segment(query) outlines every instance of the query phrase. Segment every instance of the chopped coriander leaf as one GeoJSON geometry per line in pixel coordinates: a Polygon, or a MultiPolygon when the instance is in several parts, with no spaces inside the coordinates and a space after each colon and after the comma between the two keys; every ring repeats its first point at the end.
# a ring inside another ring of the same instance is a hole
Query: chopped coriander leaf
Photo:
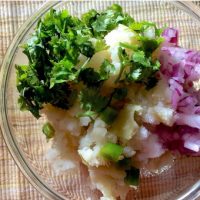
{"type": "Polygon", "coordinates": [[[129,25],[129,28],[134,31],[136,31],[140,33],[143,33],[144,31],[145,30],[149,28],[149,27],[153,27],[155,30],[155,36],[161,37],[160,36],[163,31],[163,29],[161,29],[157,28],[155,23],[150,22],[146,21],[142,21],[140,22],[134,22],[129,25]]]}
{"type": "Polygon", "coordinates": [[[94,49],[95,47],[95,52],[97,52],[108,49],[108,47],[103,39],[99,39],[95,42],[95,46],[94,49]]]}
{"type": "Polygon", "coordinates": [[[110,31],[117,27],[118,24],[123,24],[128,26],[130,24],[134,22],[133,18],[131,17],[127,14],[122,12],[122,7],[116,4],[115,4],[110,7],[109,7],[104,11],[98,15],[96,19],[91,25],[92,28],[95,36],[98,37],[102,38],[110,31]]]}
{"type": "Polygon", "coordinates": [[[47,139],[49,139],[53,137],[55,133],[55,131],[52,125],[48,122],[47,122],[43,125],[42,130],[45,135],[47,139]]]}
{"type": "Polygon", "coordinates": [[[126,176],[124,180],[126,184],[136,186],[139,184],[139,177],[140,173],[139,169],[132,167],[131,169],[127,170],[126,171],[126,176]]]}
{"type": "Polygon", "coordinates": [[[78,18],[70,16],[66,10],[60,11],[51,10],[38,22],[37,27],[31,38],[22,47],[29,60],[29,65],[25,66],[16,66],[17,72],[17,87],[20,94],[20,98],[19,103],[21,104],[20,108],[25,108],[33,113],[35,117],[39,118],[39,111],[43,106],[44,103],[50,103],[61,108],[68,109],[73,103],[77,95],[77,91],[70,89],[68,85],[65,82],[77,81],[75,66],[77,64],[80,53],[89,57],[91,57],[94,53],[94,48],[92,44],[89,40],[92,34],[90,30],[78,18]]]}
{"type": "MultiPolygon", "coordinates": [[[[137,67],[139,68],[131,67],[130,72],[126,74],[126,79],[128,82],[132,82],[133,81],[138,83],[142,83],[147,86],[148,85],[152,85],[152,87],[156,85],[154,84],[150,84],[149,81],[153,80],[157,80],[155,76],[153,75],[156,73],[156,69],[155,71],[150,68],[146,67],[147,68],[143,68],[137,67]]],[[[152,81],[155,83],[158,81],[152,81]]]]}
{"type": "Polygon", "coordinates": [[[141,65],[146,67],[150,66],[150,61],[145,55],[144,51],[143,51],[137,50],[139,51],[135,51],[132,56],[132,59],[134,63],[136,63],[141,64],[141,65]]]}
{"type": "MultiPolygon", "coordinates": [[[[51,59],[58,62],[59,61],[65,58],[66,58],[73,63],[76,64],[78,59],[79,53],[76,49],[70,47],[72,47],[72,46],[76,47],[73,40],[76,38],[70,39],[68,38],[72,36],[68,36],[73,33],[66,33],[59,37],[57,36],[53,36],[49,42],[49,46],[51,59]]],[[[75,37],[74,35],[73,37],[75,37]]]]}
{"type": "Polygon", "coordinates": [[[52,88],[51,89],[46,91],[45,96],[46,94],[46,102],[51,104],[57,107],[65,109],[69,109],[74,103],[77,98],[78,93],[77,90],[72,88],[69,84],[63,83],[61,84],[57,84],[52,88]]]}
{"type": "Polygon", "coordinates": [[[132,67],[129,72],[129,73],[126,74],[126,79],[129,81],[136,81],[140,80],[140,78],[142,75],[142,69],[140,68],[136,68],[136,69],[132,67]]]}
{"type": "Polygon", "coordinates": [[[21,65],[16,65],[17,75],[17,88],[20,94],[19,100],[18,101],[21,109],[26,109],[30,111],[36,118],[40,118],[39,111],[43,106],[44,103],[50,103],[53,105],[63,108],[67,109],[68,108],[72,105],[74,100],[76,97],[76,90],[72,91],[66,83],[58,84],[56,84],[53,88],[49,89],[49,84],[47,81],[45,84],[44,80],[39,80],[38,75],[33,64],[31,64],[27,66],[21,65]]]}
{"type": "Polygon", "coordinates": [[[141,22],[132,22],[134,23],[130,24],[129,28],[134,31],[141,31],[143,26],[143,23],[141,22]]]}
{"type": "Polygon", "coordinates": [[[158,61],[152,61],[152,58],[151,57],[147,57],[143,51],[135,51],[133,54],[132,58],[133,64],[134,65],[139,66],[137,67],[149,68],[149,70],[155,71],[159,70],[160,66],[160,62],[158,61]]]}
{"type": "Polygon", "coordinates": [[[25,97],[21,95],[20,95],[18,99],[18,103],[21,111],[29,110],[35,118],[39,118],[40,116],[39,111],[42,107],[40,102],[35,102],[37,103],[33,104],[32,101],[25,97]]]}
{"type": "Polygon", "coordinates": [[[20,94],[20,96],[18,102],[21,110],[27,109],[32,112],[32,113],[37,119],[39,116],[39,110],[42,106],[42,102],[44,98],[43,95],[45,92],[45,87],[40,81],[38,78],[36,70],[35,70],[33,65],[26,66],[24,65],[16,65],[17,75],[17,88],[20,94]]]}
{"type": "Polygon", "coordinates": [[[80,82],[81,81],[88,87],[99,87],[102,82],[101,77],[98,72],[94,72],[96,71],[92,68],[85,68],[81,70],[80,70],[78,78],[80,82]]]}
{"type": "Polygon", "coordinates": [[[90,26],[90,24],[94,22],[94,20],[95,22],[98,15],[99,15],[97,11],[93,9],[89,11],[88,12],[83,14],[81,17],[81,19],[83,22],[84,23],[88,26],[90,26]]]}
{"type": "Polygon", "coordinates": [[[51,62],[53,63],[53,67],[51,71],[50,88],[54,87],[55,84],[57,84],[61,83],[75,80],[77,75],[76,76],[76,71],[72,62],[71,62],[66,58],[63,59],[56,63],[57,62],[51,62]]]}
{"type": "Polygon", "coordinates": [[[80,98],[81,108],[85,111],[93,111],[98,113],[105,109],[109,101],[109,98],[101,95],[98,89],[94,88],[95,89],[90,88],[92,89],[87,88],[89,89],[85,89],[80,92],[80,98]]]}
{"type": "Polygon", "coordinates": [[[113,64],[109,61],[108,61],[106,58],[102,64],[101,63],[100,70],[100,75],[102,80],[107,80],[110,76],[112,74],[115,72],[115,68],[113,64]]]}
{"type": "Polygon", "coordinates": [[[160,44],[160,43],[164,41],[162,37],[161,37],[154,39],[150,39],[147,37],[143,36],[139,36],[138,38],[140,42],[141,40],[142,45],[141,46],[146,55],[148,56],[152,54],[154,50],[156,50],[160,44]]]}
{"type": "Polygon", "coordinates": [[[105,108],[100,114],[100,118],[109,125],[111,125],[114,121],[116,118],[118,114],[118,111],[117,110],[113,108],[108,106],[108,107],[105,108]]]}
{"type": "Polygon", "coordinates": [[[116,162],[119,161],[120,157],[121,156],[123,151],[123,147],[117,144],[112,143],[108,142],[110,143],[107,143],[102,147],[100,151],[100,155],[104,157],[106,159],[110,161],[116,162]]]}
{"type": "Polygon", "coordinates": [[[67,12],[68,11],[64,10],[60,12],[56,12],[56,10],[52,9],[38,22],[36,32],[39,37],[43,40],[45,40],[47,41],[54,35],[64,31],[65,24],[68,19],[70,19],[70,17],[67,12]]]}
{"type": "Polygon", "coordinates": [[[160,66],[160,65],[159,61],[152,61],[152,59],[151,57],[147,57],[143,51],[139,50],[134,52],[133,51],[132,60],[132,65],[130,68],[128,73],[126,73],[126,80],[130,82],[134,81],[137,82],[144,83],[148,89],[149,89],[155,85],[157,81],[156,80],[155,73],[159,70],[160,66]]]}
{"type": "Polygon", "coordinates": [[[164,41],[163,36],[162,38],[161,34],[163,31],[163,29],[160,29],[156,27],[155,23],[143,21],[144,22],[134,22],[128,27],[134,31],[138,32],[139,35],[137,37],[141,44],[140,48],[144,51],[147,56],[149,56],[160,44],[160,43],[164,41]]]}
{"type": "Polygon", "coordinates": [[[80,45],[79,44],[80,53],[81,53],[86,56],[91,58],[95,52],[95,50],[91,42],[92,41],[87,41],[85,42],[80,45]]]}
{"type": "MultiPolygon", "coordinates": [[[[105,59],[98,72],[91,68],[87,68],[87,64],[90,59],[96,52],[108,49],[104,39],[105,35],[120,24],[130,27],[132,30],[137,32],[137,38],[139,42],[137,45],[133,45],[125,43],[120,43],[118,54],[121,66],[119,74],[115,81],[116,84],[123,82],[129,83],[134,81],[145,85],[148,90],[155,85],[157,81],[155,74],[160,66],[159,61],[151,61],[151,54],[159,45],[164,40],[161,36],[162,30],[157,28],[154,23],[144,22],[135,22],[131,16],[123,12],[121,6],[114,4],[102,12],[92,10],[82,15],[81,19],[70,15],[67,10],[57,11],[52,9],[42,18],[38,22],[36,29],[29,40],[22,46],[24,54],[28,57],[29,65],[24,65],[16,66],[17,76],[17,88],[20,94],[19,101],[20,108],[24,110],[29,110],[36,118],[40,117],[39,112],[43,105],[49,103],[60,108],[67,109],[79,98],[82,107],[85,112],[94,112],[100,115],[111,104],[112,97],[103,96],[99,93],[104,82],[112,76],[115,72],[115,67],[111,61],[105,59]],[[80,55],[87,57],[86,61],[81,67],[79,61],[80,55]],[[125,49],[132,50],[133,56],[127,53],[125,49]],[[151,30],[154,37],[148,37],[151,30]],[[93,91],[87,90],[92,87],[93,91]],[[85,90],[80,91],[84,86],[85,90]],[[78,90],[73,88],[79,88],[78,90]]],[[[114,95],[115,100],[119,100],[123,98],[123,92],[114,95]]]]}

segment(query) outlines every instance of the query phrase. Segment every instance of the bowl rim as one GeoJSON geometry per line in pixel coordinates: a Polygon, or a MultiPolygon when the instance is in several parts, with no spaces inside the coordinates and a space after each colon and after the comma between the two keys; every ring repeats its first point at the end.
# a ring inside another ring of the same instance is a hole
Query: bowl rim
{"type": "Polygon", "coordinates": [[[55,191],[49,189],[47,185],[40,180],[39,176],[35,173],[31,167],[26,161],[21,151],[18,147],[16,140],[10,132],[10,128],[7,122],[8,122],[7,117],[6,110],[4,110],[6,103],[5,95],[7,78],[11,67],[9,66],[13,59],[14,53],[17,49],[23,38],[35,22],[46,12],[51,8],[55,6],[62,1],[49,1],[51,2],[46,2],[42,4],[38,10],[31,15],[19,29],[13,39],[9,47],[8,48],[3,60],[0,73],[0,102],[1,108],[0,106],[1,111],[0,120],[0,131],[11,155],[20,170],[23,174],[28,180],[34,188],[44,196],[49,199],[53,199],[57,200],[64,199],[62,196],[55,191]]]}
{"type": "MultiPolygon", "coordinates": [[[[23,155],[22,151],[18,147],[16,140],[11,133],[10,128],[8,124],[6,108],[5,110],[6,104],[5,93],[7,85],[6,84],[8,77],[9,72],[11,68],[10,65],[14,57],[14,53],[17,49],[22,40],[33,24],[41,17],[51,8],[57,5],[63,1],[58,1],[54,1],[44,2],[41,7],[28,18],[19,29],[16,34],[7,50],[2,63],[0,74],[0,89],[1,87],[0,94],[0,131],[11,155],[20,170],[34,188],[45,197],[49,199],[56,200],[61,200],[66,198],[57,192],[49,188],[47,184],[42,182],[37,174],[28,163],[23,155]]],[[[185,12],[187,12],[194,18],[200,22],[200,8],[195,5],[194,3],[190,2],[177,1],[172,3],[176,4],[175,5],[185,12]]],[[[180,194],[177,195],[176,199],[179,200],[195,199],[200,196],[200,180],[195,183],[195,184],[188,188],[180,194]]]]}

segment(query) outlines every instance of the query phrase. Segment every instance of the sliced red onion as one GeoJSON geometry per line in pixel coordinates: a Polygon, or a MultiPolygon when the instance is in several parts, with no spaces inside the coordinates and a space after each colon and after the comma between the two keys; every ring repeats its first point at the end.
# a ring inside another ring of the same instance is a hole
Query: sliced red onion
{"type": "MultiPolygon", "coordinates": [[[[196,81],[200,79],[200,52],[192,50],[188,50],[177,46],[170,46],[165,42],[162,47],[160,52],[159,57],[161,64],[160,76],[168,81],[171,93],[171,99],[172,107],[178,112],[188,114],[195,114],[200,113],[200,92],[196,91],[193,85],[193,81],[196,81]]],[[[169,32],[169,36],[173,36],[172,35],[173,30],[170,29],[163,33],[166,34],[169,32]]]]}
{"type": "Polygon", "coordinates": [[[200,145],[198,145],[194,143],[186,141],[184,144],[184,147],[190,150],[195,152],[199,152],[200,148],[200,145]]]}
{"type": "Polygon", "coordinates": [[[193,106],[193,107],[198,103],[197,99],[192,97],[193,96],[186,96],[180,100],[179,103],[179,107],[184,107],[189,106],[189,107],[193,106]]]}
{"type": "Polygon", "coordinates": [[[177,46],[178,35],[178,31],[172,28],[168,28],[163,31],[163,36],[165,40],[160,49],[159,56],[159,60],[161,64],[160,76],[168,82],[171,94],[171,101],[172,107],[176,112],[175,119],[175,123],[172,127],[168,127],[164,125],[156,125],[155,132],[159,137],[165,148],[174,151],[178,151],[181,153],[189,155],[200,155],[200,92],[196,91],[197,89],[194,88],[194,81],[198,81],[200,78],[200,52],[192,50],[185,49],[177,46]]]}
{"type": "Polygon", "coordinates": [[[179,125],[188,125],[188,126],[200,129],[200,115],[191,114],[189,115],[190,114],[177,113],[176,116],[176,123],[179,125]]]}
{"type": "Polygon", "coordinates": [[[163,124],[160,124],[155,127],[154,133],[160,138],[160,142],[163,144],[164,148],[166,148],[170,150],[175,152],[179,152],[182,154],[197,156],[199,156],[200,155],[200,151],[197,151],[197,146],[199,146],[200,144],[200,134],[199,129],[184,125],[175,125],[171,127],[169,127],[163,124]]]}
{"type": "Polygon", "coordinates": [[[166,40],[167,42],[172,43],[176,45],[177,45],[178,39],[178,30],[177,30],[173,28],[167,28],[163,31],[162,35],[166,40]]]}

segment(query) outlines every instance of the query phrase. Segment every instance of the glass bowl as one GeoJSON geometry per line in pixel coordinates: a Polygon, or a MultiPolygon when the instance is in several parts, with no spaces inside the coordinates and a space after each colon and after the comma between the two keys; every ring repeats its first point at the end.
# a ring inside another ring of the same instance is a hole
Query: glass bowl
{"type": "MultiPolygon", "coordinates": [[[[90,197],[93,200],[99,199],[101,195],[98,191],[91,190],[90,185],[85,181],[87,178],[87,171],[83,165],[79,165],[74,169],[61,174],[56,174],[49,163],[45,159],[44,155],[48,148],[45,137],[41,132],[41,128],[44,118],[37,120],[28,112],[21,112],[17,103],[18,93],[16,89],[16,83],[15,64],[20,64],[28,62],[18,46],[28,38],[39,18],[46,13],[49,9],[53,7],[57,9],[67,8],[71,14],[78,16],[89,9],[94,8],[98,10],[102,10],[112,3],[117,3],[121,4],[125,11],[131,14],[137,20],[144,20],[153,21],[161,26],[165,25],[178,28],[180,32],[180,45],[189,48],[200,50],[200,11],[195,5],[190,2],[173,2],[157,1],[153,2],[147,1],[132,1],[128,0],[114,1],[108,1],[88,0],[85,1],[48,2],[30,18],[29,18],[16,35],[6,54],[2,67],[0,81],[0,102],[1,114],[0,121],[2,133],[6,143],[14,159],[21,170],[35,188],[46,197],[54,200],[58,199],[81,200],[85,200],[90,197]]],[[[141,183],[139,189],[135,191],[131,190],[128,194],[127,199],[142,199],[155,200],[176,199],[180,200],[187,199],[196,199],[200,194],[200,158],[196,157],[178,157],[175,161],[172,167],[159,175],[154,175],[143,169],[141,173],[141,183]]]]}

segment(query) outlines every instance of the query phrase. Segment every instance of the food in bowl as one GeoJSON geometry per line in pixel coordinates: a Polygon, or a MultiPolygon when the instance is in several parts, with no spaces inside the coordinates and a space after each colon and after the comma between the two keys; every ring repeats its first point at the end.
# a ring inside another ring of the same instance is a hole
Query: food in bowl
{"type": "Polygon", "coordinates": [[[102,192],[102,200],[119,198],[124,199],[131,187],[138,188],[140,169],[144,167],[154,173],[160,173],[171,166],[176,155],[180,154],[194,156],[200,156],[200,95],[200,52],[193,50],[188,50],[178,46],[178,31],[173,28],[158,28],[155,23],[145,21],[137,22],[129,15],[123,12],[119,5],[115,4],[101,12],[90,10],[79,18],[71,16],[66,10],[58,11],[52,9],[39,21],[33,34],[22,47],[29,60],[28,64],[16,65],[17,77],[17,88],[19,92],[19,103],[21,110],[29,110],[37,119],[42,115],[46,116],[47,121],[43,126],[42,130],[51,146],[46,156],[57,173],[76,167],[80,162],[87,166],[92,186],[102,192]]]}

